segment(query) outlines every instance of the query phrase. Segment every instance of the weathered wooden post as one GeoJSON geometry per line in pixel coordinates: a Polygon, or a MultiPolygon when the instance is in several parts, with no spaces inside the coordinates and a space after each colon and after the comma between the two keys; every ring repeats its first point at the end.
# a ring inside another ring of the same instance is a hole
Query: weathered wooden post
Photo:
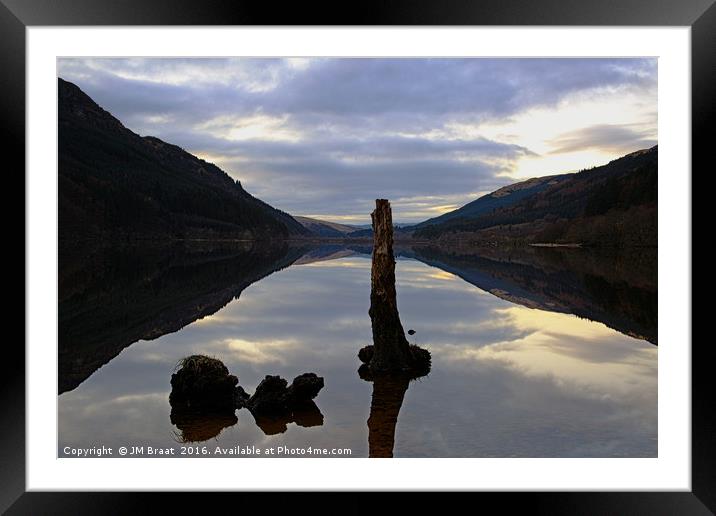
{"type": "Polygon", "coordinates": [[[373,232],[373,243],[371,277],[371,302],[369,313],[371,318],[374,349],[370,363],[370,367],[373,372],[410,370],[413,366],[411,351],[400,320],[397,305],[395,283],[395,260],[393,252],[393,229],[391,209],[389,201],[385,199],[376,199],[376,209],[371,213],[373,232]]]}

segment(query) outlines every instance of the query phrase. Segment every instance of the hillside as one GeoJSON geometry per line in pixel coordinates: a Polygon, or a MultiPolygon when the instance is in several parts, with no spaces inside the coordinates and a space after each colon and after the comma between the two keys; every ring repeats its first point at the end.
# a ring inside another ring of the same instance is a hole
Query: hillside
{"type": "Polygon", "coordinates": [[[126,239],[143,238],[163,239],[202,238],[280,239],[309,233],[306,229],[289,215],[274,208],[247,193],[238,182],[217,167],[157,138],[139,136],[123,126],[121,122],[99,106],[74,84],[58,78],[59,210],[60,239],[76,239],[105,237],[126,239]]]}
{"type": "MultiPolygon", "coordinates": [[[[657,245],[657,215],[658,147],[635,152],[601,166],[576,173],[558,176],[556,182],[548,181],[545,188],[531,189],[533,193],[510,205],[497,207],[474,216],[463,215],[449,218],[440,223],[420,226],[413,234],[415,238],[433,240],[464,240],[485,244],[510,243],[572,243],[590,246],[621,247],[657,245]]],[[[540,179],[543,183],[551,177],[540,179]]]]}
{"type": "Polygon", "coordinates": [[[337,238],[341,238],[346,236],[349,234],[361,229],[360,227],[335,223],[327,221],[301,216],[294,216],[294,219],[300,223],[304,227],[315,235],[320,237],[337,238]]]}
{"type": "Polygon", "coordinates": [[[482,215],[487,214],[498,208],[505,208],[516,204],[520,201],[541,192],[565,179],[569,175],[559,175],[530,179],[503,187],[489,194],[483,196],[465,205],[458,209],[430,219],[415,225],[412,229],[418,230],[423,227],[445,223],[452,220],[463,218],[476,218],[482,215]]]}

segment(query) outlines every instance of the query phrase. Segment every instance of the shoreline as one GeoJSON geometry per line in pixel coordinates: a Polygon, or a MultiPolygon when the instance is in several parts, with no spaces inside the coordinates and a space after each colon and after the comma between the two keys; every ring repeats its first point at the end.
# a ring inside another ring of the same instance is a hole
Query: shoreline
{"type": "Polygon", "coordinates": [[[533,247],[554,248],[581,248],[584,246],[580,243],[531,243],[527,245],[533,247]]]}

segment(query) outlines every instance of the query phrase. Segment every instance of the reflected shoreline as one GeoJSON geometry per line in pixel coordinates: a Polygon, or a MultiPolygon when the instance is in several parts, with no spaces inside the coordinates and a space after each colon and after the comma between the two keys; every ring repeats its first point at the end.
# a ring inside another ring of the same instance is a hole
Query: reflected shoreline
{"type": "MultiPolygon", "coordinates": [[[[164,246],[134,247],[68,247],[60,249],[59,302],[58,394],[74,389],[95,371],[118,355],[120,351],[138,340],[150,340],[179,330],[197,320],[217,312],[250,285],[277,271],[293,265],[304,265],[356,255],[370,255],[372,245],[329,244],[309,246],[281,242],[269,245],[252,242],[195,242],[164,246]]],[[[531,308],[571,314],[602,323],[624,334],[657,344],[657,323],[656,252],[638,251],[637,255],[580,249],[462,249],[415,246],[405,247],[396,242],[395,253],[398,259],[414,259],[454,275],[471,284],[502,299],[531,308]]]]}
{"type": "MultiPolygon", "coordinates": [[[[131,439],[155,446],[174,446],[185,440],[230,448],[237,443],[261,447],[277,445],[352,448],[352,456],[438,457],[545,456],[562,457],[653,456],[656,452],[656,378],[658,349],[646,342],[624,336],[604,326],[558,312],[551,313],[514,304],[438,268],[426,265],[413,256],[437,261],[472,280],[501,281],[511,295],[529,278],[556,278],[549,284],[533,281],[523,298],[541,301],[547,293],[555,298],[584,290],[581,283],[569,284],[589,272],[589,264],[561,271],[558,260],[576,260],[575,256],[534,257],[491,255],[487,257],[427,255],[426,249],[396,248],[397,301],[407,340],[433,352],[433,370],[425,382],[364,382],[355,372],[360,364],[355,352],[371,343],[369,256],[340,246],[306,249],[289,268],[258,281],[214,314],[172,334],[131,345],[77,389],[59,397],[59,445],[81,446],[94,439],[116,446],[131,439]],[[200,352],[221,360],[249,391],[253,391],[267,372],[291,379],[297,372],[314,370],[326,378],[328,389],[316,402],[324,416],[322,425],[315,425],[310,413],[287,420],[254,417],[247,411],[235,411],[235,420],[195,421],[170,414],[168,375],[180,358],[200,352]]],[[[142,300],[134,291],[144,276],[161,304],[168,319],[175,308],[184,306],[206,282],[190,283],[194,264],[219,279],[212,285],[229,287],[248,274],[273,268],[272,251],[248,250],[181,250],[145,256],[134,277],[129,274],[137,260],[114,264],[103,277],[109,283],[119,270],[133,286],[126,292],[142,300]],[[221,277],[233,280],[222,286],[221,277]]],[[[596,304],[596,300],[572,298],[573,309],[596,304]]],[[[606,271],[601,278],[607,281],[624,271],[606,271]]],[[[286,261],[282,250],[274,255],[286,261]]]]}

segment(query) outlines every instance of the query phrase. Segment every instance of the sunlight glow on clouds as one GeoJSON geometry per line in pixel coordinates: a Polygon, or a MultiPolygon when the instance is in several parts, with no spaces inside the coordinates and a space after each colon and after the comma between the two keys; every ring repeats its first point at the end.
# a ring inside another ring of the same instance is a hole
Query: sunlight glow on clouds
{"type": "Polygon", "coordinates": [[[212,119],[196,126],[196,130],[205,132],[219,139],[234,141],[241,140],[285,141],[298,142],[301,138],[299,133],[286,126],[288,115],[277,117],[259,115],[237,118],[226,114],[212,119]]]}
{"type": "Polygon", "coordinates": [[[396,222],[417,222],[458,207],[517,179],[568,172],[597,165],[657,143],[657,59],[347,59],[307,58],[271,59],[245,58],[59,58],[59,76],[74,83],[136,133],[157,136],[220,166],[254,195],[296,216],[309,214],[337,222],[368,223],[375,197],[391,198],[396,222]]]}
{"type": "Polygon", "coordinates": [[[506,308],[493,310],[493,323],[496,327],[502,325],[512,328],[525,335],[521,338],[495,342],[479,348],[454,346],[451,351],[452,360],[471,359],[482,362],[493,361],[518,370],[525,375],[551,378],[576,391],[593,392],[616,399],[627,394],[649,395],[655,387],[656,378],[654,372],[658,350],[649,344],[614,332],[603,324],[581,319],[573,315],[543,311],[515,305],[506,308]]]}

